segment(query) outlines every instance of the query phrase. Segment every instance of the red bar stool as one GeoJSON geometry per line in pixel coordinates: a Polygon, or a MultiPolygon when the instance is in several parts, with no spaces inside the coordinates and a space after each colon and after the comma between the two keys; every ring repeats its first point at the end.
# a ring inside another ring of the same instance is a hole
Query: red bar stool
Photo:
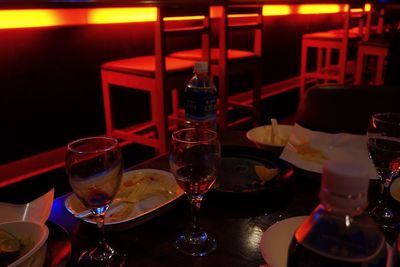
{"type": "Polygon", "coordinates": [[[343,84],[346,82],[346,75],[349,74],[350,64],[354,63],[348,60],[348,49],[350,41],[355,42],[364,38],[368,38],[369,32],[369,26],[367,22],[370,18],[364,8],[364,5],[350,5],[345,15],[343,29],[324,32],[320,32],[302,35],[301,65],[300,70],[300,99],[304,97],[306,87],[309,83],[326,84],[336,83],[343,84]],[[316,63],[316,68],[311,71],[307,70],[310,58],[308,52],[312,48],[317,50],[316,63]],[[338,51],[337,62],[333,61],[333,52],[338,51]],[[354,23],[356,23],[354,28],[354,23]]]}
{"type": "MultiPolygon", "coordinates": [[[[225,129],[229,127],[236,127],[252,121],[256,123],[260,121],[261,100],[262,50],[262,37],[263,24],[262,5],[242,6],[224,6],[220,7],[221,14],[219,19],[218,36],[219,43],[217,47],[211,48],[211,76],[218,78],[219,103],[218,107],[219,125],[220,129],[225,129]],[[235,94],[229,89],[228,77],[247,72],[248,72],[252,80],[251,90],[245,90],[235,94]],[[245,32],[254,38],[246,43],[252,43],[248,50],[233,47],[230,39],[233,32],[245,32]],[[234,109],[243,109],[251,112],[251,116],[246,116],[232,120],[229,117],[229,111],[234,109]]],[[[185,59],[198,60],[201,54],[199,49],[190,49],[192,50],[181,51],[170,54],[171,57],[185,59]]]]}
{"type": "Polygon", "coordinates": [[[197,6],[189,11],[178,6],[170,6],[166,7],[157,8],[157,20],[155,24],[155,54],[107,62],[101,65],[101,71],[106,127],[107,134],[120,139],[127,143],[136,143],[152,147],[159,153],[163,153],[168,150],[169,138],[169,126],[175,127],[178,122],[176,116],[177,110],[171,107],[176,105],[177,88],[184,88],[186,83],[192,75],[194,65],[194,61],[167,57],[166,48],[168,38],[177,37],[194,38],[198,37],[200,46],[201,60],[209,61],[209,34],[209,6],[197,6]],[[110,90],[119,90],[111,84],[134,90],[144,91],[150,95],[150,120],[120,129],[115,126],[110,95],[110,90]],[[202,19],[196,19],[190,22],[177,20],[172,19],[181,16],[195,16],[202,19]],[[173,104],[167,102],[172,98],[173,104]],[[173,109],[172,115],[168,112],[173,109]]]}

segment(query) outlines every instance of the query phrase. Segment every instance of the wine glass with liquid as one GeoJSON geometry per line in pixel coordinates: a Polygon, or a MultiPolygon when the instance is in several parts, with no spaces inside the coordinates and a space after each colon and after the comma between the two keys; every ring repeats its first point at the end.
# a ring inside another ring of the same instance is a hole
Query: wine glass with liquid
{"type": "Polygon", "coordinates": [[[200,128],[187,128],[175,131],[172,135],[171,145],[169,157],[170,167],[179,185],[185,192],[190,201],[191,207],[191,215],[192,221],[191,228],[177,237],[174,244],[175,248],[184,253],[193,256],[204,256],[215,250],[217,246],[217,241],[211,234],[200,228],[199,221],[199,213],[202,200],[204,195],[214,184],[217,176],[220,163],[221,152],[219,140],[216,132],[211,130],[200,128]]]}
{"type": "Polygon", "coordinates": [[[102,136],[79,139],[68,144],[66,155],[66,170],[72,190],[79,199],[86,207],[90,209],[96,222],[100,233],[96,247],[85,251],[81,254],[78,260],[79,264],[85,266],[123,266],[123,258],[105,241],[104,230],[104,221],[106,212],[108,208],[119,188],[121,181],[123,167],[122,156],[117,139],[110,137],[102,136]]]}
{"type": "Polygon", "coordinates": [[[383,188],[378,200],[378,204],[370,210],[370,215],[374,218],[378,226],[379,226],[383,229],[394,230],[400,224],[399,215],[389,203],[389,199],[391,192],[390,188],[393,182],[400,174],[400,113],[379,113],[372,116],[367,133],[367,144],[369,155],[376,169],[383,188]]]}

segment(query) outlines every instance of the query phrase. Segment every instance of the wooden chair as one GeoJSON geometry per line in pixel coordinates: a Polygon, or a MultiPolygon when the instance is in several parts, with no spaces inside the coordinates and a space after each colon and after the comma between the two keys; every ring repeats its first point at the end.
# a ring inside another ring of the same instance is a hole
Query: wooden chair
{"type": "Polygon", "coordinates": [[[388,37],[383,36],[383,32],[385,16],[385,10],[384,6],[375,6],[372,13],[375,15],[377,23],[375,27],[375,33],[368,39],[364,38],[364,40],[360,41],[358,45],[357,60],[355,78],[355,84],[359,85],[368,83],[375,85],[383,85],[384,81],[384,69],[386,60],[388,53],[389,45],[390,41],[388,37]]]}
{"type": "MultiPolygon", "coordinates": [[[[220,7],[221,14],[218,23],[218,47],[211,48],[211,76],[218,78],[219,103],[218,107],[219,125],[220,129],[225,129],[231,127],[239,126],[252,120],[256,123],[260,121],[260,116],[262,61],[262,44],[263,18],[261,5],[256,6],[252,5],[248,6],[224,6],[220,7]],[[247,72],[250,74],[252,83],[252,90],[244,90],[239,93],[235,94],[229,88],[231,87],[228,82],[230,76],[247,72]],[[252,44],[247,51],[243,47],[235,49],[230,41],[232,32],[246,33],[251,35],[254,39],[245,42],[252,44]],[[231,121],[229,117],[229,111],[238,108],[250,111],[252,115],[239,118],[231,121]]],[[[175,58],[197,60],[200,58],[200,53],[199,49],[193,49],[173,53],[169,55],[175,58]]]]}
{"type": "Polygon", "coordinates": [[[208,6],[197,6],[189,11],[178,6],[171,5],[157,8],[157,20],[155,24],[155,54],[124,59],[104,63],[101,67],[101,71],[106,127],[107,134],[120,139],[127,143],[137,143],[155,148],[157,152],[162,153],[167,151],[169,140],[169,126],[176,124],[177,109],[170,114],[171,106],[177,106],[176,102],[171,105],[170,100],[177,102],[177,87],[183,88],[193,73],[194,61],[168,57],[166,52],[167,38],[179,37],[192,38],[198,37],[202,61],[209,61],[210,52],[209,31],[210,19],[208,6]],[[149,121],[138,123],[119,130],[114,124],[110,91],[119,89],[111,84],[135,90],[147,92],[150,96],[150,109],[151,117],[149,121]],[[180,16],[200,16],[201,19],[193,20],[189,26],[183,21],[178,21],[168,18],[180,16]],[[169,118],[174,120],[169,124],[169,118]]]}
{"type": "Polygon", "coordinates": [[[355,84],[363,84],[367,83],[377,85],[383,85],[384,81],[384,71],[385,61],[388,54],[389,44],[389,39],[372,39],[374,40],[362,41],[358,45],[357,62],[355,78],[355,84]],[[369,70],[370,73],[366,70],[367,66],[372,66],[370,65],[375,65],[374,70],[369,70]],[[369,59],[373,58],[371,57],[375,58],[375,64],[368,62],[368,58],[369,59]],[[371,75],[373,77],[368,78],[367,75],[371,75]]]}
{"type": "Polygon", "coordinates": [[[350,41],[357,42],[360,40],[369,38],[370,24],[370,18],[369,13],[364,8],[364,4],[353,4],[349,6],[344,19],[343,29],[324,32],[320,32],[302,35],[301,67],[300,70],[300,98],[303,99],[306,87],[309,83],[316,84],[325,84],[336,83],[345,84],[349,66],[348,57],[348,49],[350,41]],[[308,69],[310,58],[308,53],[311,48],[317,49],[316,64],[316,68],[310,72],[308,69]],[[333,59],[333,51],[338,51],[336,63],[333,59]]]}

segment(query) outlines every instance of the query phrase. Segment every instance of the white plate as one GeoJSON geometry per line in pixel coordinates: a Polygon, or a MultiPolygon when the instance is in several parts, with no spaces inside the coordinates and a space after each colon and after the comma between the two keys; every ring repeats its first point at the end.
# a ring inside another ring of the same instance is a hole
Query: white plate
{"type": "MultiPolygon", "coordinates": [[[[115,198],[115,201],[126,200],[133,201],[134,204],[111,205],[109,210],[106,215],[105,226],[119,226],[113,228],[124,229],[145,221],[156,215],[156,211],[160,211],[178,198],[183,195],[183,190],[178,186],[172,173],[166,171],[154,169],[140,169],[124,173],[122,179],[120,188],[115,198]],[[122,228],[121,225],[126,225],[122,228]]],[[[68,211],[75,215],[87,209],[74,194],[72,194],[65,199],[65,206],[68,211]]],[[[95,221],[89,217],[82,219],[89,223],[95,224],[95,221]]]]}
{"type": "Polygon", "coordinates": [[[263,234],[261,239],[260,246],[261,253],[265,261],[272,267],[286,267],[287,263],[288,249],[291,242],[293,236],[296,230],[307,217],[308,216],[299,216],[286,219],[278,222],[269,227],[263,234]]]}
{"type": "Polygon", "coordinates": [[[246,133],[246,137],[251,141],[259,148],[263,149],[272,150],[283,149],[288,140],[293,127],[292,125],[278,125],[278,126],[282,141],[278,143],[276,139],[273,139],[276,141],[274,142],[271,141],[272,125],[264,125],[266,126],[261,126],[254,128],[250,130],[246,133]]]}

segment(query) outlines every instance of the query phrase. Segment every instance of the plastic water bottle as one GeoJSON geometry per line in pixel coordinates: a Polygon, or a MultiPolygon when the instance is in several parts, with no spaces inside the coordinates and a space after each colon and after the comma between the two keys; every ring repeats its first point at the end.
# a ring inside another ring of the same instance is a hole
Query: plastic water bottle
{"type": "Polygon", "coordinates": [[[384,267],[388,258],[385,238],[374,222],[365,211],[367,204],[367,196],[369,179],[364,167],[357,163],[345,161],[331,161],[326,164],[323,169],[322,182],[319,196],[320,204],[297,230],[294,235],[288,251],[288,267],[358,267],[384,267]]]}
{"type": "Polygon", "coordinates": [[[208,128],[216,130],[217,124],[216,110],[217,104],[217,90],[213,82],[208,75],[208,62],[196,62],[194,68],[194,76],[189,81],[185,90],[185,105],[186,125],[190,127],[195,127],[208,128]]]}

